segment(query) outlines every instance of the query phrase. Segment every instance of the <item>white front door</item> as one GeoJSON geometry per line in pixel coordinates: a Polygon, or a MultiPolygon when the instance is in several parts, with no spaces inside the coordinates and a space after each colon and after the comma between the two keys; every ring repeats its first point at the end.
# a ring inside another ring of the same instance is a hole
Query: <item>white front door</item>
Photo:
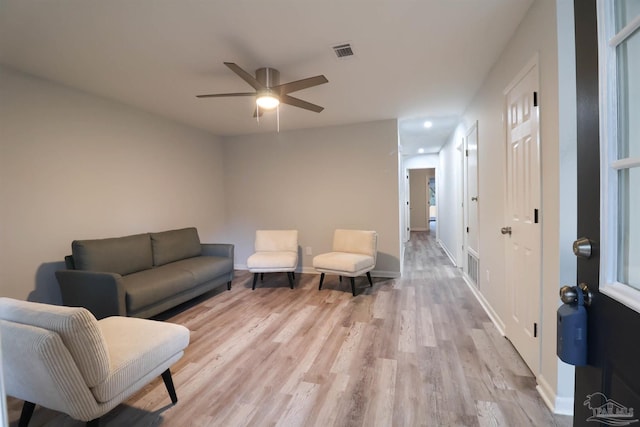
{"type": "Polygon", "coordinates": [[[505,91],[507,150],[507,180],[506,184],[507,200],[506,228],[502,230],[507,240],[506,265],[508,317],[506,321],[506,334],[534,374],[538,374],[540,367],[540,341],[537,336],[540,322],[541,266],[541,221],[540,202],[541,198],[540,173],[539,124],[537,101],[538,81],[538,71],[537,58],[534,58],[505,91]]]}

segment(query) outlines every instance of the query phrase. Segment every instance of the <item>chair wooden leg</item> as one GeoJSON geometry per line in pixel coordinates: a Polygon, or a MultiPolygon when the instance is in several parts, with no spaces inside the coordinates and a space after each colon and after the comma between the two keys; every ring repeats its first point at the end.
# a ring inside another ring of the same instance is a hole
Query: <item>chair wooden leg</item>
{"type": "Polygon", "coordinates": [[[342,283],[342,277],[340,274],[339,278],[339,282],[342,283]]]}
{"type": "Polygon", "coordinates": [[[86,427],[99,427],[100,423],[100,418],[96,418],[96,419],[89,421],[86,423],[86,427]]]}
{"type": "Polygon", "coordinates": [[[355,283],[355,279],[354,277],[350,277],[350,279],[352,291],[353,296],[356,296],[355,283]]]}
{"type": "Polygon", "coordinates": [[[176,404],[178,400],[177,396],[172,379],[172,377],[169,369],[168,369],[162,373],[162,377],[170,397],[173,404],[176,404]]]}
{"type": "Polygon", "coordinates": [[[232,283],[230,280],[227,284],[227,290],[231,290],[231,287],[232,283]]]}
{"type": "Polygon", "coordinates": [[[294,277],[292,272],[287,272],[287,276],[290,284],[290,288],[293,289],[294,289],[294,283],[293,281],[294,277]]]}
{"type": "Polygon", "coordinates": [[[252,288],[252,290],[255,290],[255,288],[258,276],[258,273],[254,273],[253,283],[252,288]]]}
{"type": "Polygon", "coordinates": [[[35,407],[35,403],[25,401],[22,410],[18,425],[20,427],[27,427],[34,411],[35,407]]]}
{"type": "Polygon", "coordinates": [[[325,276],[325,273],[321,273],[320,281],[319,286],[319,288],[317,289],[321,290],[322,288],[323,281],[325,276]]]}
{"type": "Polygon", "coordinates": [[[264,273],[261,273],[260,276],[260,280],[263,281],[264,279],[264,273]]]}
{"type": "Polygon", "coordinates": [[[366,275],[370,284],[370,288],[371,287],[373,286],[372,279],[369,271],[368,273],[367,271],[366,275]]]}

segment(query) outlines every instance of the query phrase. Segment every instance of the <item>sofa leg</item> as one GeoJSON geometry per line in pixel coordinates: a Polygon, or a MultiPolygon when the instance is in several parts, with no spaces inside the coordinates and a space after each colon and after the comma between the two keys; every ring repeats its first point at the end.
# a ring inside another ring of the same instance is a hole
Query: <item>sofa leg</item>
{"type": "Polygon", "coordinates": [[[261,282],[264,281],[264,273],[262,273],[261,272],[260,277],[261,282]]]}
{"type": "Polygon", "coordinates": [[[228,282],[227,283],[227,290],[231,290],[231,288],[232,282],[230,281],[228,282]]]}
{"type": "Polygon", "coordinates": [[[86,423],[86,427],[99,427],[100,423],[100,418],[96,418],[96,419],[89,421],[86,423]]]}
{"type": "Polygon", "coordinates": [[[35,403],[25,401],[23,405],[23,406],[18,426],[21,427],[27,427],[34,411],[35,407],[35,403]]]}
{"type": "Polygon", "coordinates": [[[287,272],[287,276],[290,284],[290,288],[293,289],[294,289],[294,281],[293,283],[294,276],[292,272],[287,272]]]}
{"type": "Polygon", "coordinates": [[[339,282],[342,283],[342,275],[340,275],[339,278],[339,282]]]}
{"type": "Polygon", "coordinates": [[[254,273],[253,283],[252,288],[252,290],[255,290],[255,288],[258,276],[258,273],[254,273]]]}
{"type": "Polygon", "coordinates": [[[354,297],[356,296],[355,283],[355,279],[354,277],[350,277],[351,286],[352,290],[352,293],[354,297]]]}
{"type": "Polygon", "coordinates": [[[173,404],[176,404],[178,400],[174,385],[172,379],[172,377],[169,369],[168,369],[162,373],[162,378],[164,382],[170,397],[173,404]]]}
{"type": "Polygon", "coordinates": [[[367,271],[366,275],[368,279],[370,286],[371,287],[373,286],[372,279],[369,271],[368,273],[367,271]]]}
{"type": "Polygon", "coordinates": [[[320,281],[319,286],[319,288],[317,289],[321,290],[322,288],[323,281],[325,276],[325,273],[321,273],[320,281]]]}

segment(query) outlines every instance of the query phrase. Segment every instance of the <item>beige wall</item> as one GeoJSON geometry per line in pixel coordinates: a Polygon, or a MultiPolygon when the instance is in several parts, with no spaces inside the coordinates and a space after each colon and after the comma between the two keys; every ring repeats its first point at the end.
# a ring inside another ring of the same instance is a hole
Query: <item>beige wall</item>
{"type": "Polygon", "coordinates": [[[224,138],[226,206],[227,210],[226,239],[236,244],[236,264],[238,268],[246,268],[246,259],[253,251],[255,229],[295,228],[299,230],[299,244],[301,248],[300,268],[304,271],[313,272],[311,263],[313,256],[330,250],[334,228],[372,229],[378,231],[378,259],[374,274],[398,277],[400,269],[397,125],[395,119],[360,124],[316,129],[224,138]],[[306,255],[305,247],[311,247],[312,255],[306,255]]]}
{"type": "Polygon", "coordinates": [[[216,241],[224,224],[223,168],[221,143],[213,136],[139,111],[129,107],[37,79],[2,67],[0,73],[0,205],[0,295],[56,303],[61,300],[53,272],[60,267],[73,239],[108,237],[197,225],[202,241],[216,241]]]}

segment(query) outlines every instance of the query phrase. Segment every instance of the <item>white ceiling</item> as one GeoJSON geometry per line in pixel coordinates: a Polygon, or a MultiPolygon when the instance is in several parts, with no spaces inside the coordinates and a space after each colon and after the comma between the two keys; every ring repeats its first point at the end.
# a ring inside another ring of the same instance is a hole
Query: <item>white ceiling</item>
{"type": "Polygon", "coordinates": [[[258,124],[252,116],[254,108],[252,97],[196,99],[195,94],[252,91],[251,87],[222,64],[232,61],[251,73],[257,68],[268,66],[280,70],[282,83],[324,73],[329,83],[291,94],[326,108],[321,114],[285,105],[280,110],[280,130],[320,127],[385,119],[399,119],[403,154],[412,155],[421,147],[436,153],[451,131],[533,0],[182,0],[119,0],[97,1],[75,0],[42,1],[32,0],[3,0],[0,4],[0,63],[53,81],[125,103],[219,135],[232,135],[275,131],[275,113],[266,113],[258,124]],[[346,42],[351,43],[356,56],[339,61],[331,46],[346,42]],[[421,126],[427,118],[435,124],[429,131],[421,126]]]}

